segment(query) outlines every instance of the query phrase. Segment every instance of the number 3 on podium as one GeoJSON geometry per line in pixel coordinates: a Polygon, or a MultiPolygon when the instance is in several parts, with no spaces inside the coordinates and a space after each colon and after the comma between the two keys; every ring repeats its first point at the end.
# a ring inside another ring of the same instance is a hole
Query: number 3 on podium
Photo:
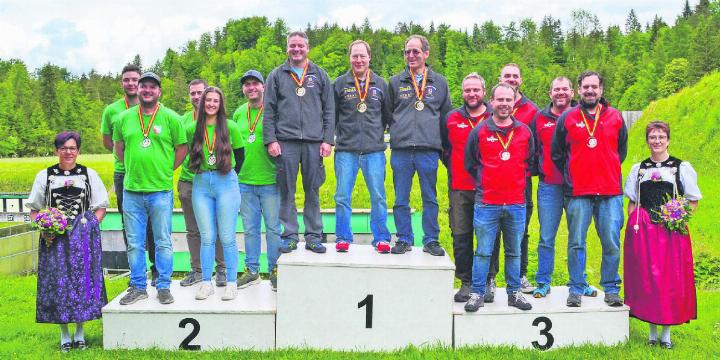
{"type": "Polygon", "coordinates": [[[540,331],[540,335],[545,337],[546,341],[544,345],[540,345],[538,341],[533,341],[532,346],[540,350],[547,350],[551,348],[554,342],[554,338],[550,331],[552,327],[552,323],[550,319],[544,316],[536,318],[531,325],[537,327],[540,323],[544,323],[544,328],[540,331]]]}

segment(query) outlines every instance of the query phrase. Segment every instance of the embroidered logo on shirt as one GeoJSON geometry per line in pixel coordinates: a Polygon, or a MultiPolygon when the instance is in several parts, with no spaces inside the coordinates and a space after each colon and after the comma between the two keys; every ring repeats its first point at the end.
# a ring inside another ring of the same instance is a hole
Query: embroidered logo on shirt
{"type": "Polygon", "coordinates": [[[458,123],[457,126],[459,128],[466,128],[469,126],[466,124],[462,123],[458,123]]]}
{"type": "Polygon", "coordinates": [[[585,126],[585,124],[581,122],[579,122],[575,124],[578,128],[584,128],[585,126]]]}
{"type": "Polygon", "coordinates": [[[494,136],[491,136],[486,138],[486,141],[490,142],[494,142],[498,141],[498,138],[494,136]]]}
{"type": "Polygon", "coordinates": [[[154,125],[153,128],[154,133],[156,134],[160,134],[162,130],[161,126],[157,125],[154,125]]]}
{"type": "Polygon", "coordinates": [[[555,125],[555,123],[549,122],[547,124],[546,122],[543,126],[544,128],[548,128],[556,126],[555,125]]]}

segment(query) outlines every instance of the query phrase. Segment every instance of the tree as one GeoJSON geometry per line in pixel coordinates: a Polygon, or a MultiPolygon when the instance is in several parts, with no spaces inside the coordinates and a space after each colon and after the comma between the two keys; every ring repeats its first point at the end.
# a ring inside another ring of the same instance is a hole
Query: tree
{"type": "Polygon", "coordinates": [[[658,84],[658,97],[668,97],[687,85],[688,77],[688,71],[689,63],[687,59],[683,58],[675,58],[670,63],[665,66],[664,73],[658,84]]]}
{"type": "Polygon", "coordinates": [[[634,11],[634,9],[631,9],[626,20],[625,25],[625,29],[626,33],[638,32],[642,30],[641,25],[634,11]]]}
{"type": "Polygon", "coordinates": [[[682,13],[682,18],[687,19],[692,15],[692,11],[689,4],[689,0],[686,0],[684,6],[682,13]]]}

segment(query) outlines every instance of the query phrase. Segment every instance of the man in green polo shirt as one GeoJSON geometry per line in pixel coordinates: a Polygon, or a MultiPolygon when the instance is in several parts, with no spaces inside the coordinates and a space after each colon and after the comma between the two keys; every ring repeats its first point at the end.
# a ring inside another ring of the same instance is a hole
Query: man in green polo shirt
{"type": "Polygon", "coordinates": [[[234,113],[233,119],[239,126],[242,136],[245,141],[245,160],[239,173],[238,178],[242,200],[240,209],[244,228],[245,252],[245,270],[243,274],[238,280],[238,288],[242,288],[259,283],[259,260],[261,249],[261,217],[265,221],[268,264],[268,270],[273,291],[277,289],[277,277],[276,264],[279,256],[280,236],[280,222],[279,218],[280,196],[276,183],[275,161],[268,153],[263,143],[262,133],[264,80],[262,74],[255,70],[248,70],[241,79],[243,93],[249,102],[240,106],[234,113]]]}
{"type": "MultiPolygon", "coordinates": [[[[202,281],[202,275],[200,257],[200,235],[192,204],[192,190],[194,173],[189,170],[189,154],[183,162],[177,186],[178,195],[183,212],[186,228],[186,238],[191,260],[191,270],[180,282],[180,286],[190,286],[202,281]]],[[[198,112],[198,106],[202,95],[205,89],[208,85],[204,79],[194,79],[189,84],[189,95],[193,109],[185,113],[182,118],[183,127],[186,128],[196,121],[198,112]]],[[[221,241],[216,241],[215,248],[216,276],[216,285],[220,287],[225,286],[227,282],[227,277],[221,241]]],[[[191,142],[190,137],[187,142],[191,142]]]]}
{"type": "Polygon", "coordinates": [[[113,139],[115,150],[120,161],[124,163],[126,171],[124,182],[124,225],[127,230],[128,244],[128,259],[131,273],[129,290],[120,301],[120,305],[127,305],[146,298],[145,232],[148,220],[153,224],[156,264],[159,274],[157,283],[158,299],[161,304],[171,304],[174,300],[169,290],[173,265],[173,254],[171,238],[171,224],[173,205],[173,170],[181,165],[187,152],[186,135],[179,117],[176,113],[160,104],[158,100],[161,94],[161,84],[159,76],[151,72],[146,72],[139,79],[139,90],[140,104],[121,113],[114,125],[113,139]]]}
{"type": "MultiPolygon", "coordinates": [[[[103,143],[106,149],[113,151],[113,123],[117,118],[118,114],[139,103],[138,92],[138,80],[142,73],[139,66],[132,64],[128,64],[121,70],[121,85],[125,94],[122,99],[119,99],[107,106],[103,112],[101,123],[101,131],[103,138],[103,143]]],[[[125,168],[123,163],[119,161],[116,154],[113,154],[114,158],[114,186],[117,202],[117,208],[122,220],[123,210],[122,204],[123,200],[123,185],[125,173],[125,168]]],[[[152,278],[151,286],[155,286],[158,274],[154,264],[154,244],[152,240],[152,227],[148,224],[147,231],[146,244],[149,254],[149,258],[151,266],[152,278]]],[[[127,248],[127,237],[124,227],[122,232],[125,245],[127,248]]]]}

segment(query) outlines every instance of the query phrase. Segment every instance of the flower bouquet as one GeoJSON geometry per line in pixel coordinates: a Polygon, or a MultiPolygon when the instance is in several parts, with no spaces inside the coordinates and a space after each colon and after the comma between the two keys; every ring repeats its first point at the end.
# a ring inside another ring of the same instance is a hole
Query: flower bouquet
{"type": "Polygon", "coordinates": [[[666,197],[667,202],[660,206],[660,209],[655,211],[660,217],[661,222],[669,231],[676,231],[684,235],[688,235],[688,226],[687,226],[692,214],[692,209],[690,206],[689,201],[682,196],[672,197],[668,194],[666,197]]]}
{"type": "Polygon", "coordinates": [[[57,236],[64,234],[71,229],[66,215],[61,211],[56,208],[50,207],[39,211],[32,223],[32,227],[39,230],[41,234],[41,238],[45,239],[45,243],[49,248],[57,236]]]}

